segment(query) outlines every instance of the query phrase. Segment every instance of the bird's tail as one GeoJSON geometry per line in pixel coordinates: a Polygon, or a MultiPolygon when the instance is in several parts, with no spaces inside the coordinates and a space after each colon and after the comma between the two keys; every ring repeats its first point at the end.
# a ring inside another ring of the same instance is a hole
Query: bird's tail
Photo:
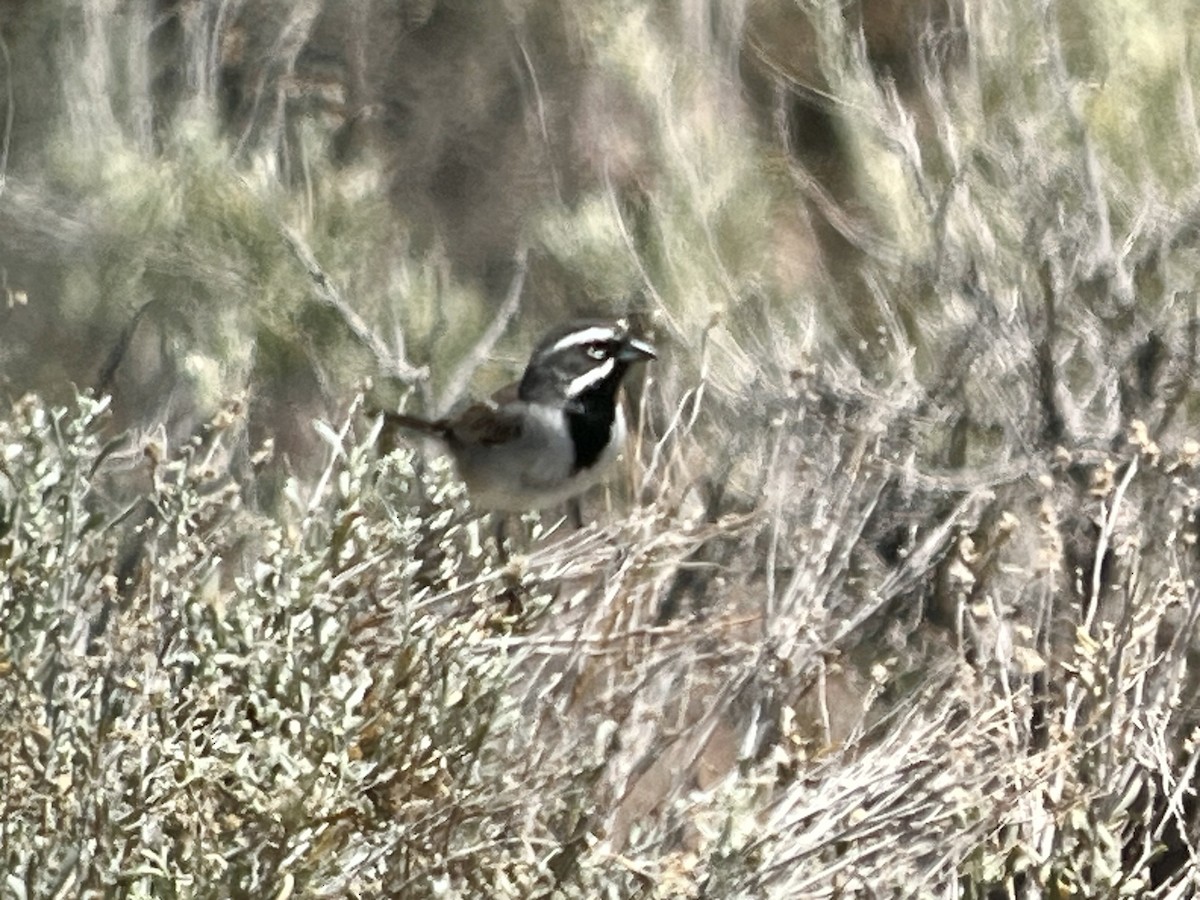
{"type": "Polygon", "coordinates": [[[383,416],[385,430],[405,429],[442,437],[447,433],[447,426],[445,420],[430,420],[420,417],[378,409],[374,414],[383,416]]]}
{"type": "Polygon", "coordinates": [[[404,431],[421,433],[445,439],[449,431],[444,420],[430,420],[419,417],[383,410],[369,410],[371,417],[380,416],[384,419],[378,438],[378,447],[382,455],[387,455],[398,449],[404,442],[400,435],[404,431]]]}

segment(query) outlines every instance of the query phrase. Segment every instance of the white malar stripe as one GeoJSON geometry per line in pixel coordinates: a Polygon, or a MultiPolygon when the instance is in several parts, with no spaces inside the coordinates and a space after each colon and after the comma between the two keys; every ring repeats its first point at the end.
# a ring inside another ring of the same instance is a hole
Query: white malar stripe
{"type": "Polygon", "coordinates": [[[541,354],[548,355],[554,354],[568,347],[583,345],[600,341],[609,341],[615,339],[619,334],[616,329],[609,326],[592,326],[569,334],[560,339],[541,354]]]}
{"type": "Polygon", "coordinates": [[[616,361],[610,358],[600,365],[587,371],[571,380],[566,387],[566,397],[574,398],[609,377],[613,371],[616,361]]]}

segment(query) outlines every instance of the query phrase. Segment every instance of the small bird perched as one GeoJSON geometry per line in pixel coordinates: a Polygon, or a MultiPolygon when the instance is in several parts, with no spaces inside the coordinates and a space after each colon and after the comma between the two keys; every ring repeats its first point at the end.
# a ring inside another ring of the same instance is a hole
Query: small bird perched
{"type": "Polygon", "coordinates": [[[600,481],[624,447],[627,429],[618,394],[622,381],[632,364],[657,358],[653,346],[631,335],[624,324],[599,321],[575,321],[551,330],[534,349],[521,380],[449,417],[433,420],[385,411],[385,424],[430,434],[440,439],[453,457],[473,503],[480,508],[502,513],[544,508],[566,502],[600,481]]]}

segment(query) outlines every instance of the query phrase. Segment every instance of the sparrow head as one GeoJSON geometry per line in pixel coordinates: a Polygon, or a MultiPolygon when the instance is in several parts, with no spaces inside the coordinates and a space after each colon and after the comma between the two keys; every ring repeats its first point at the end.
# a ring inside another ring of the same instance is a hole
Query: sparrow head
{"type": "Polygon", "coordinates": [[[532,402],[551,402],[572,401],[588,395],[613,396],[629,367],[635,363],[656,358],[657,354],[650,344],[631,335],[625,324],[602,321],[577,321],[563,326],[547,334],[534,350],[519,387],[519,398],[532,402]]]}

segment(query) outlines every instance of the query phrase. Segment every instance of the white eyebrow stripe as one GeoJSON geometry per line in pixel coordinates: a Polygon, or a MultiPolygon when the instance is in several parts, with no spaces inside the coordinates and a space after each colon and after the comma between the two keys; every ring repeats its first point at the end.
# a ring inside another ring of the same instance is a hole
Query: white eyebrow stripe
{"type": "Polygon", "coordinates": [[[610,358],[600,365],[585,372],[571,380],[566,387],[566,397],[575,398],[588,389],[609,377],[615,367],[615,360],[610,358]]]}
{"type": "Polygon", "coordinates": [[[618,336],[617,330],[609,326],[593,326],[571,333],[560,339],[544,351],[542,355],[548,355],[556,353],[568,347],[587,344],[598,341],[613,340],[618,336]]]}

